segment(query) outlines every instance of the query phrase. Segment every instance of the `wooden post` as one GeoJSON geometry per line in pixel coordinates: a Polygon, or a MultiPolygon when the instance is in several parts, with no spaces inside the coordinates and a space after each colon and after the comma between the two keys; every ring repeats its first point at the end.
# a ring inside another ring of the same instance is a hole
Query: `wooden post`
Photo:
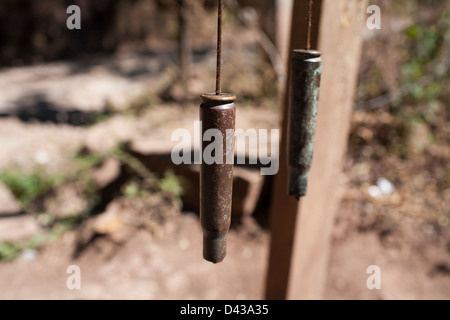
{"type": "MultiPolygon", "coordinates": [[[[308,195],[299,202],[287,195],[286,136],[288,99],[289,93],[287,89],[284,103],[282,140],[280,150],[280,173],[275,177],[271,216],[271,232],[272,236],[266,287],[266,299],[321,299],[323,294],[329,253],[330,239],[338,197],[337,191],[339,177],[346,148],[360,57],[364,19],[368,0],[316,0],[313,15],[312,48],[317,48],[323,52],[323,71],[319,106],[318,123],[313,164],[310,174],[308,195]]],[[[293,13],[291,41],[291,49],[305,48],[306,31],[306,7],[308,0],[295,0],[293,13]]]]}
{"type": "Polygon", "coordinates": [[[283,76],[279,80],[279,84],[278,93],[280,98],[284,97],[285,90],[287,78],[286,73],[288,66],[285,64],[289,57],[289,51],[290,47],[289,43],[290,39],[290,33],[293,5],[293,0],[276,0],[276,39],[275,43],[279,54],[277,59],[281,60],[276,64],[283,66],[283,76]]]}
{"type": "MultiPolygon", "coordinates": [[[[287,192],[288,174],[286,149],[287,150],[288,109],[289,97],[289,82],[287,80],[283,104],[282,131],[280,145],[280,162],[279,171],[274,180],[270,216],[271,244],[269,258],[268,272],[266,282],[266,298],[270,300],[281,300],[287,297],[288,284],[295,229],[295,224],[297,216],[298,203],[296,199],[288,196],[287,192]]],[[[305,47],[306,41],[306,30],[307,25],[306,12],[306,4],[307,0],[294,0],[289,53],[296,49],[305,47]]],[[[313,21],[318,22],[320,18],[321,6],[321,1],[316,0],[313,15],[313,21]]],[[[314,23],[311,42],[313,48],[317,48],[318,23],[314,23]]],[[[290,77],[290,68],[288,68],[288,80],[290,77]]],[[[285,65],[290,67],[290,61],[285,65]]]]}
{"type": "Polygon", "coordinates": [[[288,57],[289,41],[291,20],[293,4],[293,0],[277,0],[276,3],[276,45],[283,63],[287,61],[288,57]]]}

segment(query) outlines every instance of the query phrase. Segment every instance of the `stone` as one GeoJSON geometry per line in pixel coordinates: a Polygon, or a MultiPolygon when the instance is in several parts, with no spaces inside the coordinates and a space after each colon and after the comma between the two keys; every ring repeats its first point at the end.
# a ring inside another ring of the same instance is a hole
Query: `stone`
{"type": "Polygon", "coordinates": [[[121,144],[129,142],[136,134],[136,124],[132,120],[122,116],[114,116],[105,121],[97,124],[87,129],[84,144],[88,151],[94,153],[103,155],[108,154],[121,144]]]}
{"type": "Polygon", "coordinates": [[[113,158],[109,158],[97,169],[93,170],[92,177],[95,183],[100,189],[105,187],[114,181],[118,178],[121,172],[121,164],[119,160],[113,158]]]}
{"type": "Polygon", "coordinates": [[[40,232],[40,227],[36,220],[30,215],[19,215],[21,216],[16,216],[4,218],[0,218],[0,242],[3,241],[15,242],[28,239],[39,232],[40,232]]]}
{"type": "Polygon", "coordinates": [[[22,210],[21,206],[9,189],[2,183],[0,181],[0,218],[4,215],[12,215],[20,213],[22,210]]]}
{"type": "Polygon", "coordinates": [[[105,212],[96,217],[94,223],[94,230],[97,234],[104,235],[111,235],[120,230],[125,224],[121,216],[121,207],[120,202],[116,201],[110,204],[107,208],[105,212]]]}
{"type": "Polygon", "coordinates": [[[29,249],[24,249],[20,254],[18,258],[21,261],[31,261],[35,260],[38,256],[38,252],[37,250],[28,248],[29,249]]]}
{"type": "Polygon", "coordinates": [[[53,216],[58,218],[62,218],[77,215],[83,212],[88,206],[88,201],[79,186],[74,183],[70,183],[61,186],[55,190],[55,196],[45,199],[45,210],[53,216]]]}
{"type": "Polygon", "coordinates": [[[101,124],[88,129],[86,135],[84,143],[88,151],[99,154],[106,154],[114,150],[118,144],[118,141],[110,133],[105,127],[105,125],[101,124]]]}

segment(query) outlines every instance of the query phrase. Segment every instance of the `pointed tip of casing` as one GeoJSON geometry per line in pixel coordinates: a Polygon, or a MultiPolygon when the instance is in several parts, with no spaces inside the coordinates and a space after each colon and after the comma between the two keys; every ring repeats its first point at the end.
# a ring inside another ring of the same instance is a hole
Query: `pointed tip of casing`
{"type": "Polygon", "coordinates": [[[223,231],[213,232],[208,231],[204,231],[203,244],[203,258],[208,261],[214,264],[218,264],[224,260],[226,256],[227,233],[223,231]]]}
{"type": "Polygon", "coordinates": [[[289,175],[289,182],[288,191],[290,196],[294,196],[297,200],[300,200],[300,198],[306,196],[307,192],[308,184],[308,175],[298,175],[294,173],[289,175]]]}

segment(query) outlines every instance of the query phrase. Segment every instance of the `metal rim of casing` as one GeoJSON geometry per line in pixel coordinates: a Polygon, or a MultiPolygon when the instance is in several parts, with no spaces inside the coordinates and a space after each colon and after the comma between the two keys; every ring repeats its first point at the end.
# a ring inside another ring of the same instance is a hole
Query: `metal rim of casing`
{"type": "Polygon", "coordinates": [[[206,93],[208,94],[203,94],[200,96],[205,103],[217,103],[222,104],[227,103],[231,103],[235,102],[237,98],[236,95],[230,94],[225,93],[218,95],[214,93],[206,93]]]}
{"type": "Polygon", "coordinates": [[[302,60],[306,60],[316,58],[320,58],[322,54],[320,51],[314,50],[304,50],[300,49],[298,50],[293,50],[292,54],[292,58],[295,59],[302,60]]]}

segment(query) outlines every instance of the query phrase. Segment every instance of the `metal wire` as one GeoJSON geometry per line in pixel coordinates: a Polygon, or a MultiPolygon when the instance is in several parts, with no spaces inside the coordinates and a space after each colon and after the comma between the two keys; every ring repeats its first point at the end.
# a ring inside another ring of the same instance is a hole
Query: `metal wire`
{"type": "Polygon", "coordinates": [[[222,65],[222,35],[223,13],[223,0],[218,0],[218,26],[217,47],[217,60],[216,81],[216,95],[220,95],[221,93],[221,87],[222,65]]]}
{"type": "Polygon", "coordinates": [[[308,52],[311,48],[311,41],[312,23],[312,14],[313,0],[309,0],[308,6],[307,17],[307,37],[306,50],[308,50],[308,52]]]}

